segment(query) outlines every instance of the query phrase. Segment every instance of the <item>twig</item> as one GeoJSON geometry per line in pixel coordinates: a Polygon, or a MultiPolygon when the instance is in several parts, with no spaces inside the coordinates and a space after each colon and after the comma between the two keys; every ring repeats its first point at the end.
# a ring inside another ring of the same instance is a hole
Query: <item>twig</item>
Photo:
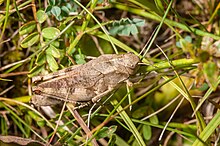
{"type": "Polygon", "coordinates": [[[30,72],[26,71],[22,71],[24,72],[15,72],[4,74],[0,74],[0,78],[4,78],[12,76],[25,75],[26,75],[30,72]]]}
{"type": "MultiPolygon", "coordinates": [[[[55,126],[54,132],[49,141],[46,145],[48,146],[48,144],[49,146],[52,141],[55,135],[59,125],[61,124],[58,124],[62,121],[61,120],[64,110],[66,106],[66,101],[65,101],[62,108],[60,115],[57,121],[56,128],[55,126]]],[[[67,92],[66,99],[68,98],[70,89],[70,87],[67,92]]]]}
{"type": "Polygon", "coordinates": [[[4,70],[18,64],[23,63],[27,61],[31,60],[30,56],[29,58],[27,58],[23,60],[18,61],[7,65],[0,68],[0,71],[4,70]]]}
{"type": "Polygon", "coordinates": [[[97,48],[101,55],[105,54],[104,53],[98,42],[98,39],[96,38],[97,37],[91,36],[97,48]]]}
{"type": "MultiPolygon", "coordinates": [[[[79,124],[89,138],[92,137],[92,133],[83,120],[79,114],[76,110],[72,110],[74,109],[74,105],[71,103],[67,103],[67,107],[68,109],[72,114],[79,124]]],[[[98,146],[98,143],[97,142],[93,137],[92,142],[94,146],[98,146]]]]}
{"type": "Polygon", "coordinates": [[[16,86],[14,85],[11,86],[1,92],[0,95],[1,96],[6,93],[10,90],[16,86]]]}

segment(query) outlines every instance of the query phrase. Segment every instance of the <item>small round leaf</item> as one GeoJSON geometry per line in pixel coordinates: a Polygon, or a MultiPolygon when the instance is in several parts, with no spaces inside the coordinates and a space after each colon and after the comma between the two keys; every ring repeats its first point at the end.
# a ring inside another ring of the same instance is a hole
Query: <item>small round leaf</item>
{"type": "Polygon", "coordinates": [[[36,14],[37,15],[37,19],[39,23],[43,23],[47,18],[47,14],[42,10],[38,10],[36,14]]]}
{"type": "Polygon", "coordinates": [[[56,58],[60,58],[60,53],[58,49],[52,45],[51,45],[47,48],[46,53],[50,55],[51,55],[56,58]]]}
{"type": "Polygon", "coordinates": [[[58,65],[56,61],[52,55],[48,54],[47,53],[46,57],[50,70],[54,72],[57,71],[58,67],[58,65]]]}
{"type": "Polygon", "coordinates": [[[61,12],[61,8],[57,6],[54,6],[53,8],[52,6],[51,13],[56,17],[60,16],[61,12]]]}
{"type": "Polygon", "coordinates": [[[66,6],[62,6],[61,9],[62,11],[62,15],[67,17],[68,16],[70,11],[66,6]]]}
{"type": "Polygon", "coordinates": [[[21,43],[21,47],[26,48],[30,47],[39,41],[39,34],[36,32],[33,33],[29,35],[25,38],[23,39],[21,43]]]}
{"type": "Polygon", "coordinates": [[[150,123],[156,124],[160,124],[159,123],[157,115],[155,115],[149,118],[150,123]]]}
{"type": "Polygon", "coordinates": [[[50,44],[57,48],[59,48],[60,44],[60,42],[55,40],[56,41],[54,41],[50,44]]]}
{"type": "Polygon", "coordinates": [[[75,57],[76,60],[75,60],[77,64],[82,64],[86,63],[85,58],[86,57],[82,54],[76,54],[75,57]]]}
{"type": "Polygon", "coordinates": [[[144,107],[140,107],[132,113],[132,117],[137,119],[142,118],[145,116],[147,116],[147,112],[149,108],[150,107],[145,106],[144,107]]]}
{"type": "Polygon", "coordinates": [[[60,30],[54,27],[47,27],[49,28],[44,28],[42,31],[42,36],[45,38],[49,39],[53,39],[57,37],[59,35],[60,31],[60,30]]]}
{"type": "Polygon", "coordinates": [[[46,61],[46,56],[44,52],[40,52],[42,53],[38,53],[40,54],[38,55],[36,60],[36,64],[40,66],[41,65],[43,65],[46,61]]]}
{"type": "Polygon", "coordinates": [[[143,132],[143,136],[145,140],[150,140],[152,136],[152,134],[151,127],[148,125],[143,125],[143,130],[142,128],[143,132]]]}
{"type": "Polygon", "coordinates": [[[117,129],[117,126],[113,125],[114,126],[107,127],[103,127],[96,136],[96,140],[97,139],[108,137],[114,134],[114,133],[117,129]]]}
{"type": "Polygon", "coordinates": [[[30,33],[36,28],[36,22],[35,21],[31,21],[27,23],[26,23],[20,27],[19,32],[20,35],[22,35],[30,33]]]}

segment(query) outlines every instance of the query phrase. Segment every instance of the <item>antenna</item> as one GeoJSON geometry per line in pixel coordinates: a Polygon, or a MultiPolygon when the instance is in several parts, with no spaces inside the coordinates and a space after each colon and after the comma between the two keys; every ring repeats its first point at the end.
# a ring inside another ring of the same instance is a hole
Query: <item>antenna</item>
{"type": "Polygon", "coordinates": [[[156,32],[158,29],[158,25],[153,32],[149,39],[143,48],[140,52],[138,56],[142,56],[140,55],[144,52],[143,56],[141,57],[140,58],[141,61],[146,55],[150,48],[157,34],[156,32]],[[144,53],[145,48],[146,50],[144,53]],[[147,50],[146,48],[147,46],[147,50]],[[152,40],[152,43],[151,42],[152,40]]]}

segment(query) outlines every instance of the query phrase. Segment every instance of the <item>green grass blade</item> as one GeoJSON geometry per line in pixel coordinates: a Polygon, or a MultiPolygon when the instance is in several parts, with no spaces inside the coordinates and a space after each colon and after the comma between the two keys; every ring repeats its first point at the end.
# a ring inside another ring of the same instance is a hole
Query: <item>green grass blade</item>
{"type": "MultiPolygon", "coordinates": [[[[142,137],[138,131],[134,124],[130,118],[127,114],[120,105],[117,109],[117,110],[119,113],[119,114],[122,118],[126,124],[129,128],[131,132],[132,132],[139,144],[139,145],[144,146],[145,146],[145,143],[142,137]]],[[[117,105],[118,103],[118,101],[117,100],[113,100],[111,101],[112,105],[117,105]]]]}
{"type": "Polygon", "coordinates": [[[197,138],[195,142],[194,142],[192,146],[202,146],[205,144],[201,141],[205,141],[204,142],[208,140],[208,139],[215,130],[220,124],[220,112],[218,112],[214,117],[205,128],[201,133],[200,132],[199,138],[197,138]]]}

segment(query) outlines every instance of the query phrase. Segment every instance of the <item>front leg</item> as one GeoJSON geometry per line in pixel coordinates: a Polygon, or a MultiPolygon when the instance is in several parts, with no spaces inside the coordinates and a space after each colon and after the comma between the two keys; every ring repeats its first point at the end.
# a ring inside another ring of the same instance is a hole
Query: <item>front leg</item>
{"type": "Polygon", "coordinates": [[[133,83],[128,79],[127,78],[124,82],[129,86],[127,87],[132,87],[133,85],[133,83]]]}
{"type": "Polygon", "coordinates": [[[101,98],[114,90],[115,89],[110,87],[109,89],[101,93],[100,93],[94,97],[92,98],[92,102],[95,103],[97,103],[101,98]]]}

